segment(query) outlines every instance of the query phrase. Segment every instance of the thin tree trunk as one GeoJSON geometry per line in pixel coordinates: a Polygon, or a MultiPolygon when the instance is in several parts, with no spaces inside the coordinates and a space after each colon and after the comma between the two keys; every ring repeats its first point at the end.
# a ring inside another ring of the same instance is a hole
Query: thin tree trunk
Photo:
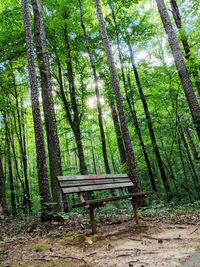
{"type": "Polygon", "coordinates": [[[126,163],[126,154],[123,141],[122,135],[120,127],[120,125],[117,112],[116,109],[114,100],[112,95],[109,94],[108,99],[109,97],[109,103],[111,110],[112,117],[114,125],[117,141],[120,158],[120,162],[122,166],[123,165],[126,163]]]}
{"type": "MultiPolygon", "coordinates": [[[[146,165],[148,170],[149,176],[150,181],[151,185],[153,191],[155,192],[159,191],[157,189],[156,183],[151,166],[151,165],[147,151],[142,135],[138,120],[136,111],[135,106],[133,101],[131,105],[131,102],[128,95],[127,88],[125,92],[126,93],[126,97],[129,107],[131,114],[131,115],[135,129],[137,133],[143,153],[146,165]]],[[[128,81],[129,87],[131,90],[131,86],[130,75],[128,75],[128,81]]]]}
{"type": "Polygon", "coordinates": [[[52,92],[51,76],[50,69],[49,58],[47,50],[47,44],[45,31],[43,17],[43,8],[41,0],[32,0],[32,4],[34,16],[34,30],[36,45],[37,56],[40,73],[41,79],[42,96],[46,130],[47,134],[48,151],[50,166],[51,182],[52,194],[54,205],[53,207],[55,212],[63,211],[64,208],[62,198],[62,193],[58,183],[57,176],[62,175],[61,159],[60,154],[60,149],[59,140],[57,132],[56,119],[54,106],[52,92]]]}
{"type": "Polygon", "coordinates": [[[7,159],[8,165],[9,177],[10,193],[11,209],[13,215],[17,214],[16,213],[16,208],[15,195],[14,180],[13,176],[12,165],[10,149],[10,143],[7,131],[7,128],[6,130],[6,135],[7,151],[7,159]]]}
{"type": "Polygon", "coordinates": [[[171,10],[172,8],[172,13],[176,26],[178,29],[180,34],[180,38],[184,49],[185,54],[185,58],[190,62],[191,66],[191,67],[188,68],[190,69],[195,81],[195,84],[197,88],[199,94],[200,96],[200,79],[198,75],[199,67],[200,66],[195,66],[193,56],[192,56],[190,47],[188,42],[188,38],[186,33],[185,30],[182,25],[182,21],[178,6],[176,0],[170,0],[171,10]]]}
{"type": "Polygon", "coordinates": [[[137,171],[135,159],[132,146],[129,132],[126,120],[123,103],[122,96],[120,90],[119,82],[114,62],[114,60],[109,40],[103,15],[101,5],[99,0],[94,0],[95,6],[101,32],[103,42],[107,58],[110,73],[114,91],[117,105],[120,122],[121,129],[125,148],[128,166],[128,170],[130,178],[132,181],[134,186],[133,189],[136,192],[140,192],[141,188],[139,177],[137,171]]]}
{"type": "MultiPolygon", "coordinates": [[[[56,54],[57,59],[58,71],[58,78],[59,82],[60,96],[62,100],[65,109],[65,113],[68,121],[73,132],[75,140],[77,146],[79,162],[79,168],[80,172],[82,175],[87,174],[87,167],[85,161],[84,151],[83,149],[82,138],[80,128],[80,122],[78,108],[76,103],[76,98],[71,98],[72,101],[75,101],[74,105],[73,103],[74,111],[74,120],[72,117],[70,109],[70,106],[67,100],[64,90],[63,80],[62,75],[62,71],[60,61],[58,56],[56,54]]],[[[68,77],[71,75],[73,80],[73,73],[69,74],[73,70],[71,61],[69,62],[68,63],[68,73],[68,77]]],[[[69,77],[69,81],[71,84],[71,80],[69,77]]],[[[73,85],[72,87],[74,88],[73,91],[75,89],[73,85]]]]}
{"type": "Polygon", "coordinates": [[[6,115],[4,113],[4,121],[5,127],[10,144],[12,149],[14,160],[15,168],[17,176],[17,178],[20,182],[23,192],[23,195],[25,195],[25,186],[22,180],[19,169],[17,157],[16,151],[16,147],[14,141],[13,132],[10,133],[10,131],[8,127],[8,124],[6,115]]]}
{"type": "MultiPolygon", "coordinates": [[[[18,138],[20,148],[22,159],[23,168],[24,174],[24,205],[26,209],[28,205],[28,209],[30,213],[31,211],[31,203],[29,186],[28,175],[27,157],[26,152],[26,147],[25,132],[23,132],[24,128],[24,124],[23,119],[24,121],[23,114],[23,106],[21,106],[21,109],[22,111],[20,116],[20,108],[19,104],[18,95],[16,87],[15,78],[14,74],[13,72],[13,77],[15,93],[16,106],[17,114],[17,119],[19,132],[18,134],[16,122],[15,125],[16,131],[18,138]]],[[[14,118],[15,120],[15,115],[14,118]]]]}
{"type": "Polygon", "coordinates": [[[1,213],[5,212],[6,208],[6,197],[5,182],[5,177],[3,169],[2,158],[2,153],[0,148],[0,213],[1,213]]]}
{"type": "Polygon", "coordinates": [[[200,158],[200,156],[197,150],[194,142],[189,131],[187,127],[185,127],[184,130],[185,133],[189,144],[190,146],[191,151],[194,159],[197,160],[199,160],[200,158]]]}
{"type": "Polygon", "coordinates": [[[193,120],[199,139],[200,139],[200,108],[195,94],[192,85],[191,81],[188,74],[188,71],[185,64],[180,48],[176,39],[176,36],[169,17],[166,6],[165,5],[164,0],[156,0],[161,19],[166,32],[173,56],[181,83],[183,87],[188,104],[193,120]]]}
{"type": "Polygon", "coordinates": [[[200,198],[200,183],[199,178],[197,173],[193,162],[192,159],[189,149],[187,142],[185,138],[185,136],[181,126],[180,125],[179,130],[180,136],[182,141],[185,148],[186,154],[188,158],[188,159],[191,169],[194,183],[199,196],[200,198]]]}
{"type": "Polygon", "coordinates": [[[22,149],[21,149],[23,153],[22,156],[24,172],[25,186],[26,192],[26,196],[28,207],[29,212],[33,211],[32,210],[30,195],[29,183],[28,178],[28,167],[27,158],[26,143],[26,139],[25,126],[24,121],[23,100],[22,98],[21,109],[22,109],[21,116],[21,127],[20,134],[22,135],[21,140],[22,143],[21,144],[22,149]]]}
{"type": "MultiPolygon", "coordinates": [[[[120,35],[118,30],[118,26],[116,20],[116,18],[113,6],[111,1],[109,1],[109,7],[110,7],[113,20],[115,28],[116,39],[117,41],[117,46],[119,57],[120,62],[122,79],[125,91],[127,101],[131,114],[136,131],[138,136],[145,160],[147,167],[149,175],[151,186],[153,191],[157,192],[156,184],[151,167],[150,161],[147,153],[145,144],[144,143],[139,125],[137,118],[136,111],[134,105],[132,108],[131,102],[128,95],[128,87],[125,76],[124,65],[123,58],[120,47],[120,35]]],[[[128,80],[129,86],[131,89],[130,79],[130,75],[129,78],[129,82],[128,80]]]]}
{"type": "MultiPolygon", "coordinates": [[[[180,153],[181,162],[183,170],[185,181],[187,190],[188,196],[190,200],[190,202],[192,202],[192,198],[190,192],[190,188],[188,179],[186,170],[183,156],[181,146],[181,141],[179,137],[178,141],[179,155],[180,153]]],[[[197,192],[198,194],[198,191],[197,192]]]]}
{"type": "Polygon", "coordinates": [[[39,98],[37,83],[36,72],[34,62],[34,53],[32,39],[32,35],[30,19],[29,6],[28,0],[22,0],[23,13],[24,19],[25,36],[27,55],[28,65],[29,77],[31,92],[32,113],[33,117],[35,137],[35,141],[37,160],[37,169],[39,185],[40,198],[41,208],[41,221],[45,221],[50,219],[49,211],[51,211],[51,199],[49,190],[47,172],[46,165],[46,161],[44,141],[42,125],[40,109],[39,98]]]}
{"type": "Polygon", "coordinates": [[[93,138],[92,131],[90,128],[89,132],[91,147],[92,155],[93,165],[94,173],[97,174],[97,170],[95,156],[94,151],[93,138]]]}
{"type": "Polygon", "coordinates": [[[105,133],[103,124],[102,111],[100,100],[100,95],[98,82],[98,77],[95,65],[94,57],[93,56],[90,48],[88,35],[87,32],[84,22],[83,16],[82,5],[81,0],[79,0],[80,15],[81,25],[83,31],[84,37],[84,44],[87,51],[89,57],[90,63],[92,70],[94,80],[96,97],[97,101],[98,119],[99,126],[101,139],[103,156],[105,165],[106,173],[110,173],[110,168],[108,159],[106,142],[105,133]]]}
{"type": "Polygon", "coordinates": [[[140,80],[138,71],[135,63],[133,51],[131,46],[130,43],[128,44],[130,53],[131,61],[135,77],[137,87],[139,92],[140,98],[142,102],[145,114],[147,124],[151,140],[152,145],[156,158],[159,169],[161,176],[162,181],[168,198],[169,200],[171,197],[171,190],[168,181],[164,166],[160,153],[157,143],[155,135],[152,121],[151,116],[149,111],[148,106],[143,90],[140,80]]]}

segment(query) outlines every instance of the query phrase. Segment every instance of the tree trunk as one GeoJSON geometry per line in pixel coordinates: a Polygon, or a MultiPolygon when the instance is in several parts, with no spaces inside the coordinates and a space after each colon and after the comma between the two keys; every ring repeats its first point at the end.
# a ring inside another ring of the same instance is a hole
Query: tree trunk
{"type": "Polygon", "coordinates": [[[29,212],[33,211],[32,210],[30,194],[29,184],[28,175],[28,166],[27,157],[26,140],[25,124],[24,121],[24,113],[23,98],[21,98],[21,110],[22,108],[21,117],[21,121],[22,141],[22,148],[23,154],[22,156],[24,171],[25,185],[27,197],[28,205],[29,212]]]}
{"type": "Polygon", "coordinates": [[[101,32],[103,42],[106,54],[111,78],[115,95],[118,111],[123,139],[126,152],[127,161],[128,165],[128,170],[130,178],[133,182],[134,188],[133,187],[134,192],[138,192],[142,189],[141,188],[139,177],[137,171],[135,159],[133,151],[129,132],[126,120],[123,103],[122,96],[120,90],[119,82],[114,62],[114,60],[109,40],[103,15],[101,5],[99,0],[94,0],[95,6],[101,32]]]}
{"type": "Polygon", "coordinates": [[[7,151],[7,160],[8,164],[9,178],[10,192],[11,208],[12,214],[15,215],[16,213],[16,208],[15,195],[14,180],[13,176],[12,165],[10,149],[10,143],[7,130],[6,128],[6,135],[7,151]]]}
{"type": "Polygon", "coordinates": [[[189,61],[190,61],[191,67],[188,68],[190,69],[195,81],[195,84],[197,88],[199,94],[200,96],[200,79],[198,75],[199,69],[199,67],[197,66],[193,66],[194,62],[193,56],[192,56],[190,48],[188,41],[188,38],[186,34],[185,30],[182,25],[182,21],[179,10],[176,0],[170,0],[171,10],[172,8],[172,14],[177,28],[178,28],[180,35],[181,40],[184,50],[185,54],[185,58],[189,61]]]}
{"type": "MultiPolygon", "coordinates": [[[[120,47],[120,37],[118,29],[118,24],[117,26],[116,18],[113,6],[111,1],[109,1],[109,4],[111,11],[114,24],[116,37],[117,42],[117,46],[119,57],[120,62],[122,79],[125,91],[127,101],[131,114],[136,131],[140,142],[140,145],[142,149],[144,157],[147,167],[149,175],[151,186],[153,191],[156,192],[157,192],[156,184],[151,167],[150,161],[147,153],[145,144],[144,143],[139,125],[137,118],[136,111],[134,105],[132,108],[131,102],[128,95],[128,88],[125,76],[124,65],[123,58],[120,47]]],[[[129,86],[131,89],[130,79],[130,75],[129,78],[129,86]]]]}
{"type": "Polygon", "coordinates": [[[93,164],[94,174],[97,174],[97,169],[95,155],[94,151],[93,138],[92,131],[93,130],[89,129],[89,133],[91,146],[92,158],[93,164]]]}
{"type": "Polygon", "coordinates": [[[6,198],[5,183],[5,177],[3,169],[2,161],[2,157],[1,148],[0,151],[0,213],[3,213],[6,209],[6,198]]]}
{"type": "Polygon", "coordinates": [[[192,159],[189,149],[187,142],[185,138],[185,136],[181,126],[180,125],[179,130],[180,136],[182,141],[185,148],[185,151],[188,158],[189,163],[191,168],[193,180],[197,191],[200,198],[200,183],[199,178],[197,173],[193,162],[192,159]]]}
{"type": "MultiPolygon", "coordinates": [[[[78,109],[76,101],[76,98],[72,97],[71,100],[76,102],[73,104],[74,110],[74,118],[72,118],[70,107],[70,106],[65,95],[63,82],[61,65],[60,62],[59,58],[56,54],[57,59],[58,71],[58,77],[60,93],[60,96],[62,100],[64,107],[67,119],[73,132],[75,140],[77,147],[79,162],[79,168],[80,172],[82,175],[87,174],[87,167],[85,161],[84,151],[83,148],[81,132],[80,127],[80,122],[78,109]]],[[[73,78],[73,74],[74,73],[70,74],[69,73],[73,72],[71,60],[69,58],[67,59],[71,61],[67,64],[71,66],[69,66],[68,68],[68,72],[69,83],[71,83],[71,78],[69,78],[72,74],[72,80],[73,78]]],[[[72,85],[73,90],[76,89],[72,85]]]]}
{"type": "Polygon", "coordinates": [[[159,149],[157,143],[154,131],[153,125],[148,107],[148,106],[143,90],[140,80],[138,71],[135,63],[133,51],[131,46],[130,43],[128,44],[130,53],[131,61],[135,77],[137,87],[139,92],[140,98],[142,102],[145,114],[147,124],[151,140],[152,145],[156,158],[159,169],[161,176],[162,181],[168,198],[169,200],[171,197],[171,191],[167,178],[165,171],[164,164],[161,157],[159,149]]]}
{"type": "Polygon", "coordinates": [[[109,97],[109,103],[111,110],[112,117],[114,125],[117,141],[120,158],[120,162],[122,166],[123,165],[126,163],[126,154],[123,141],[122,135],[119,122],[118,115],[116,109],[114,100],[112,95],[109,94],[108,99],[109,97]]]}
{"type": "Polygon", "coordinates": [[[196,160],[200,160],[200,156],[197,150],[194,142],[192,138],[188,128],[186,127],[185,126],[184,131],[185,133],[189,144],[190,146],[191,151],[194,159],[196,160]]]}
{"type": "Polygon", "coordinates": [[[181,83],[183,87],[188,104],[193,120],[199,139],[200,139],[200,108],[192,86],[184,60],[177,41],[176,36],[169,17],[166,6],[165,5],[164,0],[156,0],[158,8],[162,21],[163,25],[165,29],[174,59],[178,73],[181,83]]]}
{"type": "Polygon", "coordinates": [[[34,125],[35,139],[36,150],[37,160],[37,169],[39,185],[40,198],[41,208],[41,220],[44,221],[49,220],[50,216],[49,217],[49,212],[51,209],[51,199],[49,190],[47,172],[46,165],[46,161],[44,141],[42,125],[40,109],[39,98],[37,83],[36,72],[34,62],[34,53],[32,41],[32,36],[30,18],[29,7],[28,0],[22,0],[23,13],[24,19],[25,36],[27,55],[28,62],[29,80],[30,82],[31,94],[32,112],[34,125]]]}
{"type": "Polygon", "coordinates": [[[55,212],[63,211],[62,193],[57,180],[57,176],[62,175],[60,151],[59,141],[57,131],[55,111],[54,106],[52,92],[51,76],[50,69],[49,58],[47,50],[47,44],[45,31],[42,10],[43,9],[41,0],[32,0],[32,4],[34,16],[34,30],[36,45],[37,56],[40,73],[41,79],[41,83],[43,104],[43,108],[45,120],[46,131],[47,133],[48,151],[50,166],[51,182],[52,194],[54,205],[53,207],[55,212]]]}
{"type": "MultiPolygon", "coordinates": [[[[181,146],[181,141],[179,137],[178,140],[178,145],[180,157],[183,170],[184,178],[185,178],[186,190],[187,188],[186,192],[188,193],[188,196],[190,200],[190,202],[192,202],[192,198],[190,192],[190,187],[187,174],[186,170],[183,156],[181,146]]],[[[198,194],[198,191],[197,192],[198,194]]]]}
{"type": "Polygon", "coordinates": [[[98,77],[95,65],[94,58],[91,51],[89,43],[89,40],[86,28],[84,23],[82,7],[81,0],[79,0],[80,15],[81,25],[83,31],[84,37],[84,44],[87,51],[89,57],[90,63],[92,70],[94,80],[96,97],[97,101],[98,119],[99,126],[101,139],[103,156],[105,165],[106,173],[110,173],[110,168],[108,159],[106,142],[105,133],[103,124],[102,111],[100,100],[100,95],[98,82],[98,77]]]}

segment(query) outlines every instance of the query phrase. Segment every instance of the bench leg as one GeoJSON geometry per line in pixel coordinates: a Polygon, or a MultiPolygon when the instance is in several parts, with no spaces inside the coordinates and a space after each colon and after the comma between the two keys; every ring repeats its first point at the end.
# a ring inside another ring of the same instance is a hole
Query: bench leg
{"type": "Polygon", "coordinates": [[[96,232],[96,224],[94,216],[94,207],[92,206],[90,206],[89,209],[90,222],[92,230],[92,234],[95,234],[96,232]]]}
{"type": "Polygon", "coordinates": [[[134,213],[135,220],[137,225],[139,224],[139,219],[137,205],[135,201],[133,200],[132,199],[134,213]]]}

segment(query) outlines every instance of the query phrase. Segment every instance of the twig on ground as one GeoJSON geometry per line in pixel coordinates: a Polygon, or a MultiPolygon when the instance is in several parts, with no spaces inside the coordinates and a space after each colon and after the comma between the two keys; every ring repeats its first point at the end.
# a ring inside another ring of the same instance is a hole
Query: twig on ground
{"type": "Polygon", "coordinates": [[[82,258],[78,258],[73,256],[69,256],[55,255],[50,255],[50,257],[60,258],[65,259],[71,259],[80,261],[84,262],[84,265],[87,266],[87,262],[85,261],[83,257],[82,258]]]}
{"type": "Polygon", "coordinates": [[[140,239],[132,238],[128,238],[129,240],[138,241],[143,241],[140,239]]]}
{"type": "Polygon", "coordinates": [[[180,237],[170,238],[159,238],[146,235],[144,235],[143,238],[152,239],[150,240],[164,241],[178,240],[182,240],[183,239],[179,236],[180,237]]]}
{"type": "Polygon", "coordinates": [[[91,253],[84,256],[85,257],[89,257],[94,255],[98,252],[93,252],[91,253]]]}
{"type": "Polygon", "coordinates": [[[191,235],[196,232],[199,228],[196,228],[195,230],[190,233],[190,235],[191,235]]]}

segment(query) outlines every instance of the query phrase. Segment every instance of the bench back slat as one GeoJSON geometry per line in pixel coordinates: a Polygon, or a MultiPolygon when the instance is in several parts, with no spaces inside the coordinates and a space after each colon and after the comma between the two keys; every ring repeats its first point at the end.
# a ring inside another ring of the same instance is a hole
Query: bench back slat
{"type": "Polygon", "coordinates": [[[85,180],[90,180],[103,179],[107,179],[114,178],[112,179],[119,178],[128,178],[130,179],[127,174],[104,174],[102,175],[84,175],[68,176],[59,176],[57,177],[59,181],[68,181],[85,180]]]}
{"type": "Polygon", "coordinates": [[[130,178],[120,178],[112,179],[114,178],[111,178],[107,179],[103,179],[87,180],[80,180],[70,181],[72,180],[66,181],[60,181],[60,185],[62,188],[67,187],[86,186],[84,185],[86,185],[109,184],[121,183],[130,182],[130,178]]]}
{"type": "Polygon", "coordinates": [[[103,190],[107,189],[111,189],[127,187],[132,187],[133,185],[132,181],[130,179],[127,174],[105,174],[101,175],[88,175],[66,176],[58,176],[58,178],[59,184],[64,194],[75,193],[93,191],[103,190]]]}
{"type": "Polygon", "coordinates": [[[132,182],[128,182],[126,183],[122,183],[104,184],[90,185],[84,186],[68,187],[62,188],[62,190],[64,194],[75,193],[84,192],[95,191],[109,189],[121,188],[128,187],[133,187],[133,183],[132,182]]]}

